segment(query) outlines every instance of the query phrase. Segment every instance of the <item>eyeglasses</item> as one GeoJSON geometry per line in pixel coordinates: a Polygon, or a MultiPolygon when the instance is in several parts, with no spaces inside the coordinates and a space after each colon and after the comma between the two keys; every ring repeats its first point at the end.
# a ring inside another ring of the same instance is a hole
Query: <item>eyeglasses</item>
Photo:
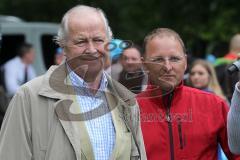
{"type": "Polygon", "coordinates": [[[163,64],[167,61],[172,64],[176,64],[182,62],[186,56],[186,55],[184,56],[175,56],[165,57],[161,56],[151,57],[146,59],[146,62],[161,64],[163,64]]]}

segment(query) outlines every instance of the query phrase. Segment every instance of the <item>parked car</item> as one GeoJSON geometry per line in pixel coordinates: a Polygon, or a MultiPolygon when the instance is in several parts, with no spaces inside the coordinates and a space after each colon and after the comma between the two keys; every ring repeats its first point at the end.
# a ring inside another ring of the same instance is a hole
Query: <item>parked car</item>
{"type": "Polygon", "coordinates": [[[0,65],[4,64],[8,60],[16,56],[16,49],[19,44],[23,42],[31,43],[33,45],[36,52],[36,57],[35,61],[33,65],[36,71],[37,75],[43,74],[54,62],[54,55],[56,51],[57,46],[53,40],[54,36],[56,36],[58,30],[59,24],[54,23],[42,22],[26,22],[18,17],[8,16],[0,16],[0,30],[1,38],[0,61],[0,65]]]}

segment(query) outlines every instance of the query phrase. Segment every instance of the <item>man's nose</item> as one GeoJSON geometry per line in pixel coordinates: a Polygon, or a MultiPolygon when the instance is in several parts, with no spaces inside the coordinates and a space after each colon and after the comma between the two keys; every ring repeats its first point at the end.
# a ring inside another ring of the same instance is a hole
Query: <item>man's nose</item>
{"type": "Polygon", "coordinates": [[[163,64],[164,66],[163,65],[164,68],[167,72],[172,70],[173,66],[172,68],[172,65],[169,60],[165,60],[165,63],[163,64]]]}
{"type": "Polygon", "coordinates": [[[92,53],[97,52],[97,50],[94,44],[92,44],[94,43],[90,41],[87,46],[86,49],[87,54],[88,53],[92,53]]]}
{"type": "Polygon", "coordinates": [[[127,59],[126,62],[130,64],[134,62],[130,59],[127,59]]]}

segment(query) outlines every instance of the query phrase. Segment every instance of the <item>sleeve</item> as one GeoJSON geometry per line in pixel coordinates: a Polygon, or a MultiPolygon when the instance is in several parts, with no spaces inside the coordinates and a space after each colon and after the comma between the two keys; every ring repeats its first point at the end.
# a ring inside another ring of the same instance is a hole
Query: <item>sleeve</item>
{"type": "Polygon", "coordinates": [[[237,86],[239,83],[236,84],[236,85],[234,93],[232,98],[230,110],[228,114],[227,129],[228,127],[228,139],[229,145],[231,152],[236,154],[240,154],[240,90],[237,86]]]}
{"type": "Polygon", "coordinates": [[[2,160],[32,160],[32,152],[31,133],[30,110],[30,106],[27,100],[26,101],[27,97],[24,93],[23,88],[21,88],[16,94],[11,101],[7,110],[2,126],[0,134],[0,156],[2,160]]]}
{"type": "Polygon", "coordinates": [[[136,106],[134,108],[133,123],[136,127],[136,137],[137,143],[139,147],[141,158],[141,160],[145,160],[147,159],[146,154],[144,142],[141,128],[140,119],[140,114],[139,107],[136,101],[136,106]]]}
{"type": "Polygon", "coordinates": [[[229,108],[225,101],[221,100],[219,106],[220,104],[221,110],[221,114],[219,118],[219,120],[223,121],[222,122],[222,125],[218,133],[218,140],[224,152],[228,159],[235,160],[240,160],[240,155],[235,155],[232,153],[230,151],[228,143],[227,134],[227,116],[229,109],[229,108]]]}
{"type": "Polygon", "coordinates": [[[5,66],[4,69],[4,79],[6,87],[7,93],[8,94],[11,96],[15,94],[17,90],[20,86],[18,83],[17,78],[17,74],[15,70],[15,66],[12,66],[9,64],[5,66]]]}

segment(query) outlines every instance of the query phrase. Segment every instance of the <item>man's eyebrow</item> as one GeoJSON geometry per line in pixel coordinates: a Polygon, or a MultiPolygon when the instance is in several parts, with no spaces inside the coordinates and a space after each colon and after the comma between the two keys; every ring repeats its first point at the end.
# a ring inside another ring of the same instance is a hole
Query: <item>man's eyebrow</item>
{"type": "MultiPolygon", "coordinates": [[[[81,39],[88,39],[88,37],[81,35],[79,35],[75,37],[76,40],[81,39]]],[[[104,38],[104,36],[102,35],[95,35],[89,38],[95,39],[93,38],[104,38]]]]}
{"type": "Polygon", "coordinates": [[[87,37],[83,34],[85,33],[79,33],[75,35],[74,38],[77,39],[81,38],[82,39],[87,37]]]}
{"type": "Polygon", "coordinates": [[[88,38],[82,35],[79,35],[75,37],[76,40],[80,39],[84,39],[88,38]]]}
{"type": "Polygon", "coordinates": [[[91,38],[104,38],[104,35],[98,34],[99,35],[95,35],[91,38]]]}

